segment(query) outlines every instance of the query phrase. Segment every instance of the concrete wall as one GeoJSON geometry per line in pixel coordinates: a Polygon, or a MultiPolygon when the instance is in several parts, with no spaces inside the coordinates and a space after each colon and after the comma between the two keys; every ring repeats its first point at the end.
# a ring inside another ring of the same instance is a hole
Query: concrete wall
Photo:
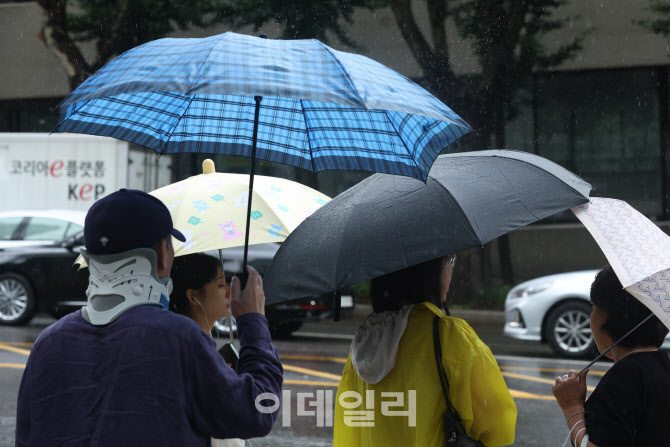
{"type": "Polygon", "coordinates": [[[41,26],[42,16],[42,11],[35,1],[27,3],[18,3],[0,4],[0,99],[36,98],[45,97],[63,97],[69,93],[68,79],[57,57],[50,51],[46,47],[38,37],[41,26]]]}
{"type": "MultiPolygon", "coordinates": [[[[547,45],[559,46],[570,41],[572,36],[585,30],[592,29],[579,56],[560,68],[570,70],[657,65],[668,65],[668,40],[651,34],[632,21],[650,16],[647,10],[648,0],[574,0],[558,12],[557,16],[570,17],[577,16],[568,26],[547,36],[547,45]]],[[[67,78],[59,61],[37,37],[42,22],[42,12],[36,2],[0,3],[0,95],[0,99],[9,99],[33,97],[59,97],[68,94],[67,78]]],[[[379,61],[410,77],[419,77],[421,73],[397,28],[394,17],[388,7],[374,11],[358,10],[353,26],[348,27],[349,35],[363,47],[362,53],[379,61]]],[[[469,43],[457,37],[453,24],[448,24],[451,45],[450,50],[456,71],[461,74],[477,72],[477,63],[469,43]]],[[[225,25],[205,30],[194,27],[189,33],[175,33],[175,36],[201,37],[227,31],[225,25]]],[[[415,16],[423,28],[427,30],[427,14],[422,1],[414,1],[415,16]]],[[[280,28],[273,23],[262,30],[272,38],[278,36],[280,28]]],[[[331,38],[330,44],[337,49],[351,51],[331,38]]],[[[83,51],[86,56],[91,56],[93,48],[84,45],[83,51]]],[[[251,33],[250,28],[241,31],[251,33]]]]}

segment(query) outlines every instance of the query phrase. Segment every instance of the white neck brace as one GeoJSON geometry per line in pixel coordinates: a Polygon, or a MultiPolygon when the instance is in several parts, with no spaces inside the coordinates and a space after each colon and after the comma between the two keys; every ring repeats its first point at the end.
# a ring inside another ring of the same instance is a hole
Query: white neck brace
{"type": "Polygon", "coordinates": [[[111,323],[122,313],[132,307],[149,304],[161,306],[167,310],[169,303],[169,296],[172,290],[172,280],[168,278],[158,278],[156,252],[151,249],[142,248],[111,255],[91,255],[82,249],[82,254],[86,261],[90,272],[89,286],[86,292],[89,304],[82,308],[82,317],[88,322],[94,325],[105,325],[111,323]]]}

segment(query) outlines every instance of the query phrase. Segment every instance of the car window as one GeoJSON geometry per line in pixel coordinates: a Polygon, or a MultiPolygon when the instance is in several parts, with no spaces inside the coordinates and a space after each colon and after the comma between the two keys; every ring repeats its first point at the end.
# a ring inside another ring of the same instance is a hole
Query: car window
{"type": "Polygon", "coordinates": [[[68,226],[69,222],[63,220],[43,217],[33,217],[30,220],[26,228],[25,234],[23,239],[28,241],[35,240],[60,241],[64,238],[65,232],[68,226]]]}
{"type": "Polygon", "coordinates": [[[17,216],[13,217],[0,218],[0,240],[11,240],[13,234],[16,230],[24,218],[23,216],[17,216]]]}
{"type": "Polygon", "coordinates": [[[83,230],[83,226],[74,223],[70,223],[70,224],[65,234],[65,238],[69,237],[82,231],[83,230]]]}

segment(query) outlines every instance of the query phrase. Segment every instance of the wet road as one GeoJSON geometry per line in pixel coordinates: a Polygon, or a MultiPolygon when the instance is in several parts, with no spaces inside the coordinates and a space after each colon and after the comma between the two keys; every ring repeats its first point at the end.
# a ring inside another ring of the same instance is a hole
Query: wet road
{"type": "MultiPolygon", "coordinates": [[[[324,322],[306,325],[289,339],[275,340],[285,369],[284,393],[285,403],[290,397],[290,407],[285,405],[271,434],[267,438],[251,440],[251,445],[255,447],[331,446],[332,442],[332,428],[327,408],[332,406],[338,381],[349,350],[349,344],[358,324],[369,309],[359,305],[354,319],[340,322],[324,322]],[[320,407],[325,411],[314,411],[320,407]]],[[[570,369],[576,369],[587,363],[554,359],[548,347],[537,344],[511,340],[502,336],[503,317],[501,312],[471,311],[453,311],[454,316],[466,319],[496,356],[506,381],[518,408],[518,415],[515,446],[534,447],[562,445],[567,433],[562,414],[551,393],[551,387],[556,376],[570,369]]],[[[0,447],[13,446],[17,391],[25,363],[32,343],[42,330],[55,320],[47,317],[38,317],[25,327],[0,327],[0,447]]],[[[591,368],[588,381],[591,390],[611,364],[600,363],[591,368]]]]}

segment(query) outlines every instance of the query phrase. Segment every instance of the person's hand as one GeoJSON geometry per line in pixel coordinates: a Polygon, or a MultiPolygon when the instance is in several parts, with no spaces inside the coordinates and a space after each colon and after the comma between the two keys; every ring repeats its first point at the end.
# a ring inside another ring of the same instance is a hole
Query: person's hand
{"type": "Polygon", "coordinates": [[[245,289],[241,291],[241,284],[239,278],[233,277],[231,281],[231,313],[236,318],[247,313],[259,313],[264,315],[265,299],[262,282],[262,278],[254,268],[247,266],[248,277],[245,289]]]}
{"type": "Polygon", "coordinates": [[[576,408],[583,408],[586,397],[587,386],[586,383],[586,376],[590,370],[585,370],[581,376],[577,376],[576,370],[571,370],[568,374],[557,378],[555,384],[551,389],[560,407],[565,411],[570,411],[576,408]]]}

